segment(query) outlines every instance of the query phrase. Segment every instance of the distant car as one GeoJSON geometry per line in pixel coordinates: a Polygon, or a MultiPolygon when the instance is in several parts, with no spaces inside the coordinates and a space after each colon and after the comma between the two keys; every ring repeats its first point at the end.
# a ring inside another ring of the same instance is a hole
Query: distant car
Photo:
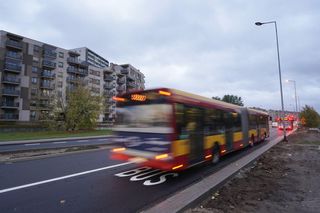
{"type": "Polygon", "coordinates": [[[273,128],[277,128],[278,127],[278,123],[276,122],[272,122],[272,126],[273,128]]]}
{"type": "Polygon", "coordinates": [[[285,126],[286,131],[287,130],[292,130],[293,128],[291,124],[289,123],[291,122],[284,122],[282,123],[283,122],[279,123],[278,128],[279,130],[283,130],[285,126]]]}

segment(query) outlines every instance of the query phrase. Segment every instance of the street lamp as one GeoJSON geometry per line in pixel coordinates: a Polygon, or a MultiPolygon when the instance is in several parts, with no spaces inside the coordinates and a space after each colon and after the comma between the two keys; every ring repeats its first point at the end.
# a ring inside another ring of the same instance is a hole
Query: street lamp
{"type": "MultiPolygon", "coordinates": [[[[280,84],[281,104],[282,108],[282,118],[285,116],[284,109],[283,93],[282,86],[281,70],[280,63],[279,44],[278,39],[277,25],[276,21],[270,21],[268,22],[256,22],[255,25],[260,26],[266,24],[274,24],[275,28],[276,40],[277,51],[278,63],[279,76],[280,84]]],[[[282,120],[283,126],[283,141],[287,141],[286,132],[286,130],[283,119],[282,120]]]]}
{"type": "Polygon", "coordinates": [[[296,86],[296,81],[295,80],[291,80],[289,79],[285,81],[288,83],[293,83],[294,84],[295,96],[295,109],[297,115],[298,113],[298,103],[297,99],[296,86]]]}

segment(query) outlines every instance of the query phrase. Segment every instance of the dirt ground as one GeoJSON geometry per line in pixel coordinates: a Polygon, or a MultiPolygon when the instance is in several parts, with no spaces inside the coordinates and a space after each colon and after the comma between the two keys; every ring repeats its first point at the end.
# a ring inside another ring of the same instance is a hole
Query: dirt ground
{"type": "Polygon", "coordinates": [[[288,137],[289,143],[281,142],[271,149],[261,157],[249,168],[243,169],[232,179],[217,191],[212,193],[209,197],[195,208],[186,212],[200,212],[204,213],[209,212],[219,213],[224,212],[240,212],[238,213],[257,212],[320,212],[320,133],[312,131],[303,131],[301,130],[288,137]]]}

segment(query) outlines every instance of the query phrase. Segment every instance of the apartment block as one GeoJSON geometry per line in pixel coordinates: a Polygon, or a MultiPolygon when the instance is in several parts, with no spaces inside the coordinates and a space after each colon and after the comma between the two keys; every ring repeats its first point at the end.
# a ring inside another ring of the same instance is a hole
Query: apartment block
{"type": "Polygon", "coordinates": [[[113,121],[115,117],[115,104],[111,97],[120,93],[136,89],[144,89],[144,76],[139,70],[128,64],[124,65],[109,64],[109,61],[105,59],[86,47],[69,50],[51,45],[8,32],[0,30],[0,121],[37,121],[45,119],[50,110],[51,102],[54,96],[58,97],[66,103],[66,93],[72,90],[80,84],[87,86],[94,95],[101,95],[105,97],[105,102],[106,108],[104,113],[100,115],[99,121],[113,121]]]}

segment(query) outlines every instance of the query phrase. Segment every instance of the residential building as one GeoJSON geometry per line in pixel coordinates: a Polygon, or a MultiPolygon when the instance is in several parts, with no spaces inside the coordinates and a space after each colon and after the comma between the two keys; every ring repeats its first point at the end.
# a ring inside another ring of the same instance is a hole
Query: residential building
{"type": "Polygon", "coordinates": [[[87,61],[90,65],[95,66],[100,68],[109,67],[109,61],[104,58],[93,51],[86,47],[80,47],[82,48],[77,48],[72,50],[78,53],[79,53],[79,58],[84,61],[87,61]]]}
{"type": "Polygon", "coordinates": [[[37,121],[45,119],[50,110],[51,103],[53,96],[57,96],[66,103],[66,96],[67,92],[73,89],[80,83],[90,88],[92,94],[104,96],[106,101],[106,109],[104,113],[100,115],[99,121],[113,121],[115,116],[115,103],[111,97],[123,92],[135,89],[144,89],[144,75],[138,70],[129,64],[125,65],[118,65],[112,64],[109,67],[109,61],[100,56],[87,48],[79,48],[70,50],[58,47],[28,38],[8,32],[0,30],[0,121],[37,121]]]}

